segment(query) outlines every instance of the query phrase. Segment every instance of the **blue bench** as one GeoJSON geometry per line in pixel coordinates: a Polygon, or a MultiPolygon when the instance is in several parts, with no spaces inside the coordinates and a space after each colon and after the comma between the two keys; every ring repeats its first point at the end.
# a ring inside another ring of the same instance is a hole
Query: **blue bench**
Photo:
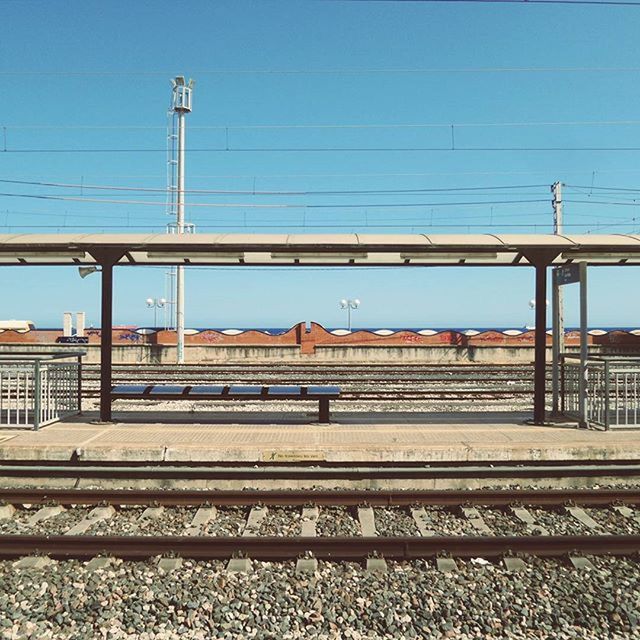
{"type": "Polygon", "coordinates": [[[313,400],[319,402],[319,423],[330,423],[329,401],[338,398],[340,394],[340,388],[336,386],[312,385],[305,386],[283,385],[266,386],[242,385],[162,385],[158,384],[144,385],[129,384],[112,386],[111,399],[146,400],[257,400],[265,401],[270,400],[313,400]]]}

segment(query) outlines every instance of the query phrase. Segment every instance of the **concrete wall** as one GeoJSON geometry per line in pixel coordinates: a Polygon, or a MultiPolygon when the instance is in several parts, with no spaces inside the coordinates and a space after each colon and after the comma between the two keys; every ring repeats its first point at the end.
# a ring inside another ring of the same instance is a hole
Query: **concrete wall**
{"type": "MultiPolygon", "coordinates": [[[[303,354],[299,345],[271,347],[261,346],[234,346],[196,345],[185,347],[186,363],[197,363],[296,362],[300,364],[325,363],[390,363],[532,363],[534,358],[534,349],[529,346],[455,346],[443,345],[394,347],[390,346],[317,346],[313,354],[303,354]]],[[[127,345],[113,347],[113,363],[134,364],[174,364],[176,359],[176,347],[163,345],[127,345]]],[[[0,353],[16,352],[39,353],[83,350],[87,352],[84,363],[100,363],[100,345],[67,345],[61,344],[39,345],[14,345],[0,344],[0,353]]],[[[551,349],[547,348],[547,359],[551,357],[551,349]]],[[[569,348],[571,352],[579,352],[574,348],[569,348]]],[[[599,350],[592,347],[591,352],[599,350]]]]}

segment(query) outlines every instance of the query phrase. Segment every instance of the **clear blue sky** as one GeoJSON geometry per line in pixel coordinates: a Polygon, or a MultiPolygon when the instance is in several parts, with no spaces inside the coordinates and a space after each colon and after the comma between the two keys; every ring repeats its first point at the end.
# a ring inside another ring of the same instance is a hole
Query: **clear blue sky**
{"type": "MultiPolygon", "coordinates": [[[[639,232],[640,214],[634,199],[640,196],[640,151],[619,149],[640,146],[640,7],[396,2],[297,1],[293,2],[83,2],[0,2],[0,70],[4,87],[0,113],[0,179],[78,185],[69,187],[0,183],[1,193],[81,199],[51,200],[0,195],[0,232],[163,231],[168,220],[163,205],[166,182],[166,116],[172,75],[183,74],[196,80],[193,113],[188,116],[187,188],[241,192],[234,194],[187,194],[188,203],[238,205],[233,207],[191,207],[186,216],[202,231],[308,232],[550,232],[552,221],[549,185],[558,180],[565,183],[565,232],[639,232]],[[159,192],[90,190],[89,185],[145,187],[159,192]],[[266,203],[298,207],[257,208],[266,203]],[[156,203],[146,205],[109,202],[105,200],[156,203]]],[[[305,319],[336,327],[346,321],[336,302],[347,295],[363,300],[354,323],[363,326],[521,326],[533,320],[527,304],[533,293],[533,272],[527,269],[478,269],[352,270],[187,270],[187,326],[286,326],[305,319]]],[[[80,280],[74,269],[1,268],[0,318],[28,318],[43,326],[60,325],[64,310],[86,310],[89,322],[98,322],[99,278],[80,280]]],[[[591,269],[591,325],[638,325],[637,268],[591,269]]],[[[165,294],[162,269],[120,269],[116,276],[115,322],[150,324],[152,317],[143,300],[165,294]]],[[[567,307],[568,322],[576,322],[577,302],[571,290],[567,307]]]]}

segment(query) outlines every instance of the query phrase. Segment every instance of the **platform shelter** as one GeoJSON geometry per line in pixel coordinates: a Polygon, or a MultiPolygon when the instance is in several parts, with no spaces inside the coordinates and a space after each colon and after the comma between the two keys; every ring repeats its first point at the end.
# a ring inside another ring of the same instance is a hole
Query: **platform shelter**
{"type": "Polygon", "coordinates": [[[256,234],[13,234],[0,235],[0,265],[42,265],[97,266],[101,272],[101,351],[100,420],[110,422],[112,415],[112,338],[113,268],[141,265],[179,266],[289,266],[293,269],[300,265],[326,267],[341,266],[413,268],[435,266],[467,267],[480,266],[530,268],[535,270],[535,367],[533,424],[545,424],[545,381],[547,276],[550,267],[578,263],[587,266],[640,265],[640,235],[572,235],[536,234],[514,235],[490,234],[461,235],[401,234],[268,235],[256,234]]]}

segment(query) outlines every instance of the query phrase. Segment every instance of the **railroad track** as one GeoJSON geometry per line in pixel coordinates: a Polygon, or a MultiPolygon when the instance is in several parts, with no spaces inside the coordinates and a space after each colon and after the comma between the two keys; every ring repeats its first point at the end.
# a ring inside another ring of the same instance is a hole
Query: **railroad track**
{"type": "Polygon", "coordinates": [[[248,464],[233,462],[194,463],[177,461],[156,463],[145,461],[129,461],[125,463],[112,461],[94,461],[16,460],[0,460],[0,475],[6,479],[13,478],[29,479],[40,483],[62,479],[73,481],[83,480],[100,482],[106,480],[115,482],[125,480],[168,481],[184,483],[203,480],[251,483],[263,480],[280,480],[305,482],[320,481],[378,481],[383,480],[408,481],[435,481],[439,480],[474,481],[490,479],[511,481],[524,480],[565,480],[570,478],[578,481],[587,479],[606,484],[615,479],[640,479],[640,462],[633,460],[622,460],[606,462],[591,460],[568,462],[563,461],[487,462],[453,463],[443,462],[422,463],[408,462],[325,462],[259,462],[248,464]]]}
{"type": "MultiPolygon", "coordinates": [[[[533,367],[529,365],[462,365],[456,364],[434,365],[415,364],[407,365],[339,365],[255,364],[231,365],[209,364],[187,365],[179,368],[153,365],[115,365],[113,372],[113,384],[198,384],[285,385],[338,384],[342,390],[340,400],[350,402],[442,401],[465,402],[477,400],[527,400],[533,393],[533,367]]],[[[95,365],[83,365],[83,397],[94,398],[99,396],[99,367],[95,365]]]]}
{"type": "Polygon", "coordinates": [[[284,560],[291,559],[378,562],[434,557],[445,564],[453,558],[504,558],[509,564],[522,563],[523,554],[544,557],[569,556],[575,562],[588,562],[586,555],[631,555],[640,551],[640,489],[600,490],[540,490],[415,491],[311,490],[271,491],[64,489],[0,489],[0,559],[33,555],[83,559],[101,555],[138,559],[167,555],[198,559],[224,559],[243,564],[249,560],[284,560]]]}

